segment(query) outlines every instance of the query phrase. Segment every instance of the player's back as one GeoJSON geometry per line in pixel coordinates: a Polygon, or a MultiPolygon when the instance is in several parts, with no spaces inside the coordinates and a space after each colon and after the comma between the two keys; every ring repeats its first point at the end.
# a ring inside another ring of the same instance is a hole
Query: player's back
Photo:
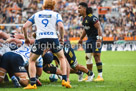
{"type": "Polygon", "coordinates": [[[58,15],[58,13],[51,10],[44,10],[40,11],[36,13],[31,17],[34,18],[34,23],[35,23],[37,28],[36,37],[37,39],[44,38],[58,38],[57,34],[56,33],[56,25],[58,21],[62,21],[62,19],[60,15],[59,13],[58,15]]]}

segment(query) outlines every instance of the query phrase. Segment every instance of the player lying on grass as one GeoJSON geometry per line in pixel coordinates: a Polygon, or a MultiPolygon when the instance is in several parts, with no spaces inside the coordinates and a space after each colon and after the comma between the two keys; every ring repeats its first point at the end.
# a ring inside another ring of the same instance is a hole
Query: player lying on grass
{"type": "MultiPolygon", "coordinates": [[[[10,76],[15,86],[16,87],[20,87],[21,85],[19,84],[22,84],[24,86],[28,85],[28,80],[29,82],[27,72],[25,68],[27,65],[28,67],[28,61],[30,54],[30,46],[29,46],[25,44],[24,43],[21,47],[14,51],[5,53],[2,57],[1,59],[0,68],[0,82],[2,82],[7,71],[7,74],[8,72],[10,76]]],[[[42,62],[43,62],[41,57],[39,57],[36,62],[37,68],[37,76],[40,77],[42,73],[42,62]]],[[[40,83],[38,79],[37,80],[37,84],[40,85],[42,85],[38,83],[40,83]]],[[[17,42],[21,42],[21,41],[17,39],[16,42],[19,41],[17,42]]]]}

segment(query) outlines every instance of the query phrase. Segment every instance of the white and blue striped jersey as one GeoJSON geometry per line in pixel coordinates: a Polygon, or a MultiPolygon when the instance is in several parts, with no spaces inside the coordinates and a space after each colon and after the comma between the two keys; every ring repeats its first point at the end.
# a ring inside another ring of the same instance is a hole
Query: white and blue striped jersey
{"type": "MultiPolygon", "coordinates": [[[[24,43],[21,47],[16,50],[12,51],[13,52],[18,54],[21,55],[24,61],[24,65],[27,66],[28,66],[28,62],[30,57],[30,53],[31,47],[25,44],[24,43]]],[[[38,67],[42,67],[43,65],[43,60],[41,56],[39,56],[39,57],[36,61],[36,66],[38,67]]]]}
{"type": "Polygon", "coordinates": [[[58,22],[62,22],[62,18],[60,14],[51,10],[44,10],[40,11],[32,15],[28,20],[29,21],[36,25],[37,29],[36,34],[36,39],[47,38],[58,38],[56,31],[57,29],[56,30],[56,25],[58,22]]]}
{"type": "Polygon", "coordinates": [[[12,50],[8,47],[10,46],[2,43],[0,45],[1,45],[0,48],[0,54],[1,56],[7,52],[11,51],[12,50]]]}

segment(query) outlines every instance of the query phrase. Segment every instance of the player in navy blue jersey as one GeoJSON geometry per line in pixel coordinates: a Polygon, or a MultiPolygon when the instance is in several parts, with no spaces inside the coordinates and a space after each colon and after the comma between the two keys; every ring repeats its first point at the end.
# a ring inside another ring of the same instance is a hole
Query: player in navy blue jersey
{"type": "Polygon", "coordinates": [[[88,38],[86,42],[86,51],[85,49],[86,55],[86,60],[87,68],[91,70],[92,70],[92,57],[93,55],[96,63],[96,64],[98,72],[98,76],[96,80],[95,78],[95,81],[104,81],[103,77],[102,76],[102,63],[100,58],[101,54],[102,42],[102,30],[99,20],[96,16],[92,14],[92,9],[87,7],[89,6],[86,3],[82,2],[80,3],[79,4],[78,9],[79,15],[83,17],[83,19],[82,24],[84,28],[83,33],[80,38],[79,42],[77,43],[82,44],[83,38],[87,35],[88,38]]]}

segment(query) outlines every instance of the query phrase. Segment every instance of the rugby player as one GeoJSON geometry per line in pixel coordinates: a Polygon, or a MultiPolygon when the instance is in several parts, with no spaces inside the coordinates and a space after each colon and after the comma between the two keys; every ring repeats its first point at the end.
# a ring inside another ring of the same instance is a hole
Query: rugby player
{"type": "Polygon", "coordinates": [[[84,28],[83,32],[78,43],[81,44],[82,44],[83,40],[83,39],[87,34],[88,40],[86,42],[86,51],[85,49],[86,55],[86,60],[87,68],[91,70],[92,70],[92,55],[93,55],[95,60],[98,72],[98,77],[94,80],[97,81],[104,81],[103,77],[102,76],[102,63],[100,58],[101,54],[102,42],[102,29],[100,23],[98,19],[95,15],[92,14],[92,9],[90,8],[88,8],[88,6],[85,2],[81,2],[80,4],[79,2],[78,11],[80,16],[83,16],[83,20],[82,24],[84,28]]]}
{"type": "MultiPolygon", "coordinates": [[[[23,87],[24,86],[28,85],[28,80],[29,82],[27,72],[25,68],[27,65],[28,67],[28,62],[30,54],[30,46],[25,45],[23,41],[22,42],[22,46],[16,50],[14,51],[9,52],[10,50],[8,51],[2,56],[0,66],[0,82],[2,82],[4,77],[7,71],[7,74],[8,72],[15,86],[16,87],[20,87],[22,83],[23,87]]],[[[42,68],[43,62],[41,57],[39,57],[36,61],[37,76],[40,77],[42,73],[42,68]]],[[[15,40],[14,38],[14,42],[15,41],[19,43],[21,43],[21,41],[17,39],[15,40]]],[[[41,84],[38,79],[36,80],[38,85],[42,85],[41,84]]],[[[4,49],[7,47],[3,48],[4,49]]],[[[9,39],[8,41],[10,41],[9,39]]]]}
{"type": "Polygon", "coordinates": [[[46,49],[50,48],[51,51],[56,54],[60,62],[60,66],[62,71],[62,86],[65,86],[67,88],[71,88],[71,86],[69,82],[67,82],[68,64],[67,65],[66,60],[62,49],[59,42],[58,37],[56,33],[56,26],[57,24],[60,31],[60,41],[62,41],[63,43],[64,37],[64,27],[62,22],[62,18],[60,14],[56,12],[53,11],[53,10],[55,6],[55,1],[53,0],[44,0],[43,5],[43,10],[36,13],[32,15],[24,25],[23,28],[25,39],[25,43],[29,44],[29,38],[27,36],[27,28],[31,26],[35,23],[36,27],[37,27],[36,36],[36,40],[34,45],[32,46],[31,53],[29,61],[29,67],[30,83],[32,84],[30,84],[23,89],[37,89],[36,82],[36,69],[35,65],[36,61],[35,60],[43,53],[44,49],[46,49]],[[43,47],[45,48],[41,48],[42,43],[43,44],[45,45],[47,45],[43,47]],[[40,49],[39,47],[40,44],[40,49]],[[55,47],[54,45],[55,43],[55,47]],[[51,45],[48,45],[49,44],[51,45]]]}
{"type": "MultiPolygon", "coordinates": [[[[88,81],[92,81],[93,80],[93,76],[94,76],[92,71],[90,71],[83,66],[79,64],[78,63],[76,57],[76,56],[73,49],[71,47],[70,43],[66,42],[68,43],[64,43],[64,49],[63,47],[64,53],[64,54],[71,68],[71,71],[69,72],[73,73],[77,73],[79,76],[78,80],[79,82],[82,81],[83,77],[83,72],[87,74],[89,77],[88,81]]],[[[50,52],[48,51],[47,53],[43,55],[43,68],[44,72],[50,73],[53,74],[61,75],[62,72],[56,67],[55,67],[51,65],[49,64],[51,64],[53,60],[57,61],[58,65],[59,63],[59,61],[56,55],[54,53],[54,55],[50,52]]],[[[67,79],[69,79],[68,77],[67,79]]]]}
{"type": "MultiPolygon", "coordinates": [[[[82,81],[83,75],[84,74],[82,72],[86,73],[88,76],[88,80],[86,81],[92,81],[94,76],[93,72],[87,69],[83,66],[79,64],[78,64],[76,56],[73,49],[72,48],[70,43],[69,42],[65,42],[67,43],[64,43],[64,47],[63,48],[64,54],[69,64],[72,69],[71,70],[71,74],[73,70],[73,73],[77,73],[79,76],[78,82],[79,80],[79,82],[82,81]]],[[[55,60],[59,63],[58,59],[57,58],[55,54],[54,56],[54,60],[55,60]]]]}

